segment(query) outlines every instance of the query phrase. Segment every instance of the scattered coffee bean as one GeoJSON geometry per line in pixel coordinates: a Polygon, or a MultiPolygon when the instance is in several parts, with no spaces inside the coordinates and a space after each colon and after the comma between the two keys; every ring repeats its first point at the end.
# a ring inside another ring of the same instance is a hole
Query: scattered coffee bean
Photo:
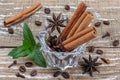
{"type": "Polygon", "coordinates": [[[43,23],[39,21],[35,21],[35,23],[37,26],[41,26],[42,24],[43,23]]]}
{"type": "Polygon", "coordinates": [[[8,33],[10,34],[14,34],[14,32],[13,28],[8,28],[8,33]]]}
{"type": "Polygon", "coordinates": [[[110,60],[109,59],[101,58],[102,61],[107,64],[110,64],[110,60]]]}
{"type": "Polygon", "coordinates": [[[119,45],[119,40],[114,40],[112,43],[112,45],[116,47],[117,46],[119,45]]]}
{"type": "Polygon", "coordinates": [[[58,71],[54,73],[53,76],[54,77],[58,77],[61,73],[62,72],[58,71]]]}
{"type": "Polygon", "coordinates": [[[17,73],[16,76],[18,77],[25,78],[25,76],[19,73],[17,73]]]}
{"type": "Polygon", "coordinates": [[[103,24],[108,25],[111,23],[108,21],[103,21],[103,24]]]}
{"type": "Polygon", "coordinates": [[[33,63],[31,62],[26,62],[25,65],[27,67],[32,67],[33,65],[33,63]]]}
{"type": "Polygon", "coordinates": [[[96,52],[98,54],[103,54],[103,50],[98,49],[96,52]]]}
{"type": "Polygon", "coordinates": [[[50,14],[50,8],[45,8],[44,11],[46,14],[50,14]]]}
{"type": "Polygon", "coordinates": [[[97,22],[93,25],[96,27],[99,27],[101,24],[101,22],[97,22]]]}
{"type": "Polygon", "coordinates": [[[87,49],[87,51],[92,53],[93,52],[94,52],[95,47],[93,46],[88,46],[87,49]]]}
{"type": "Polygon", "coordinates": [[[62,72],[62,74],[61,75],[66,79],[70,78],[70,76],[68,72],[62,72]]]}
{"type": "Polygon", "coordinates": [[[109,31],[108,33],[107,31],[102,37],[103,38],[111,36],[110,35],[109,31]]]}
{"type": "Polygon", "coordinates": [[[65,5],[65,10],[70,10],[70,6],[69,5],[65,5]]]}
{"type": "Polygon", "coordinates": [[[12,67],[12,66],[17,64],[17,63],[16,59],[14,62],[13,60],[13,63],[8,66],[8,68],[12,67]]]}
{"type": "Polygon", "coordinates": [[[26,68],[24,66],[20,66],[19,69],[19,71],[23,73],[26,72],[26,68]]]}
{"type": "Polygon", "coordinates": [[[37,70],[32,70],[34,71],[31,71],[30,75],[32,76],[36,76],[37,74],[37,70]]]}

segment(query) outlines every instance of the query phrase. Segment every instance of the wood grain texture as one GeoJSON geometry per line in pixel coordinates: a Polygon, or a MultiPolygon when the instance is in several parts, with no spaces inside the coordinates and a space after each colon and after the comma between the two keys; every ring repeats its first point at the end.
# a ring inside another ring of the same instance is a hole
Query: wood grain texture
{"type": "MultiPolygon", "coordinates": [[[[109,64],[103,64],[97,68],[101,71],[100,72],[99,74],[95,72],[94,75],[94,77],[90,77],[88,74],[84,74],[83,76],[81,68],[79,65],[77,68],[69,69],[67,69],[71,76],[69,80],[120,80],[120,44],[118,47],[114,48],[112,45],[112,41],[116,39],[120,39],[120,26],[119,28],[120,22],[120,0],[0,0],[0,46],[18,46],[22,44],[22,25],[25,21],[26,22],[30,25],[31,30],[33,31],[34,35],[35,36],[39,34],[39,32],[43,31],[47,25],[46,20],[47,17],[51,17],[52,13],[59,14],[61,11],[63,14],[63,18],[70,17],[73,13],[77,5],[82,1],[84,1],[88,6],[88,10],[92,12],[96,17],[94,21],[92,23],[93,26],[95,22],[105,20],[109,20],[111,25],[107,26],[102,23],[102,24],[98,29],[97,27],[98,34],[99,34],[97,38],[89,42],[88,45],[93,45],[96,47],[94,52],[93,53],[89,53],[85,51],[84,55],[81,56],[88,57],[89,54],[91,54],[93,58],[94,57],[98,56],[101,57],[101,56],[110,59],[111,63],[109,64]],[[37,2],[37,1],[41,1],[43,5],[44,5],[42,9],[38,11],[33,15],[20,23],[13,26],[15,30],[15,34],[12,35],[8,34],[7,29],[2,25],[3,21],[9,17],[14,15],[20,11],[37,2]],[[105,34],[106,31],[109,31],[111,34],[111,36],[103,39],[100,37],[105,34]],[[44,8],[47,8],[45,7],[50,7],[51,11],[51,14],[47,15],[44,12],[44,8]],[[34,23],[35,20],[39,20],[43,22],[41,27],[36,26],[34,23]],[[104,53],[103,55],[97,55],[95,51],[98,49],[102,49],[104,53]],[[69,11],[65,11],[64,9],[64,5],[65,5],[68,4],[71,6],[71,10],[69,11]]],[[[7,55],[12,48],[1,48],[0,51],[0,80],[23,80],[25,79],[18,78],[14,75],[18,72],[18,68],[20,65],[24,65],[25,62],[30,61],[28,58],[23,58],[17,59],[18,63],[18,64],[9,69],[8,66],[9,65],[10,65],[13,60],[12,58],[11,58],[7,55]]],[[[63,80],[63,79],[60,75],[57,79],[52,76],[53,74],[56,70],[55,70],[48,68],[44,69],[34,64],[35,65],[31,68],[27,68],[27,72],[23,75],[27,76],[25,80],[63,80]],[[29,75],[31,71],[31,70],[35,69],[38,71],[38,75],[34,77],[32,77],[29,75]]],[[[101,60],[98,61],[101,62],[101,60]]]]}

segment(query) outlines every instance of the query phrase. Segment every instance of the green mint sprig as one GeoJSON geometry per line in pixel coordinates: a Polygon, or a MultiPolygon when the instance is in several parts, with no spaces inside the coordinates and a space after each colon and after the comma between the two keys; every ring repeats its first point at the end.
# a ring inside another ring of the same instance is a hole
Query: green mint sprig
{"type": "Polygon", "coordinates": [[[24,40],[23,41],[23,45],[16,48],[11,51],[10,51],[8,55],[12,57],[14,59],[21,58],[19,57],[24,57],[28,56],[28,58],[29,58],[37,64],[42,67],[46,67],[46,62],[44,56],[43,56],[41,51],[40,50],[41,46],[40,43],[36,43],[33,36],[32,32],[29,27],[28,24],[24,23],[23,30],[23,36],[24,40]]]}

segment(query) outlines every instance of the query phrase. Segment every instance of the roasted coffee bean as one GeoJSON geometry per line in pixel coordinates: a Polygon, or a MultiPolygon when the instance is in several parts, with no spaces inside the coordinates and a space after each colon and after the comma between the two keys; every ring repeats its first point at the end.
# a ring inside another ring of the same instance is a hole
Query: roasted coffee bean
{"type": "Polygon", "coordinates": [[[35,21],[35,23],[37,26],[41,26],[42,24],[43,23],[39,21],[35,21]]]}
{"type": "Polygon", "coordinates": [[[61,52],[65,52],[66,50],[64,46],[62,44],[60,47],[61,52]]]}
{"type": "Polygon", "coordinates": [[[50,8],[45,8],[44,11],[46,14],[50,14],[50,8]]]}
{"type": "Polygon", "coordinates": [[[26,72],[26,68],[24,66],[20,66],[19,69],[19,71],[23,73],[26,72]]]}
{"type": "Polygon", "coordinates": [[[103,54],[103,50],[98,49],[97,51],[96,49],[96,53],[99,54],[103,54]]]}
{"type": "Polygon", "coordinates": [[[107,31],[102,37],[103,38],[111,36],[110,35],[109,31],[108,33],[107,31]]]}
{"type": "Polygon", "coordinates": [[[37,70],[32,70],[34,71],[31,71],[30,75],[32,76],[36,76],[37,74],[37,70]]]}
{"type": "Polygon", "coordinates": [[[33,65],[33,63],[31,62],[26,62],[25,65],[27,67],[32,67],[33,65]]]}
{"type": "Polygon", "coordinates": [[[99,27],[101,24],[101,22],[97,22],[93,25],[96,27],[99,27]]]}
{"type": "Polygon", "coordinates": [[[14,32],[13,28],[8,28],[8,33],[10,34],[14,34],[14,32]]]}
{"type": "Polygon", "coordinates": [[[70,76],[68,72],[62,72],[62,74],[61,75],[66,79],[70,78],[70,76]]]}
{"type": "Polygon", "coordinates": [[[70,6],[69,5],[65,5],[65,10],[70,10],[70,6]]]}
{"type": "Polygon", "coordinates": [[[18,77],[25,78],[25,76],[19,73],[17,73],[16,76],[18,77]]]}
{"type": "Polygon", "coordinates": [[[108,21],[103,21],[103,24],[108,25],[111,23],[108,21]]]}
{"type": "Polygon", "coordinates": [[[87,51],[92,53],[93,51],[94,53],[94,48],[96,47],[93,46],[88,46],[87,49],[87,51]]]}
{"type": "Polygon", "coordinates": [[[114,40],[112,43],[112,45],[116,47],[117,46],[119,45],[119,40],[114,40]]]}
{"type": "Polygon", "coordinates": [[[102,61],[107,64],[110,64],[110,60],[109,59],[101,58],[102,61]]]}
{"type": "Polygon", "coordinates": [[[14,62],[13,60],[13,63],[8,66],[8,68],[12,67],[12,66],[17,64],[17,63],[16,59],[14,62]]]}
{"type": "Polygon", "coordinates": [[[58,77],[61,73],[62,72],[58,71],[54,73],[53,76],[54,77],[58,77]]]}

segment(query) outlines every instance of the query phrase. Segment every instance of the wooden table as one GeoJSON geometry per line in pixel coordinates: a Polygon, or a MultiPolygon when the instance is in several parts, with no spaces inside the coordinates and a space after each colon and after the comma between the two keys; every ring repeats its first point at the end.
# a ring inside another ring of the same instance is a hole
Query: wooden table
{"type": "MultiPolygon", "coordinates": [[[[46,17],[50,17],[51,15],[52,14],[48,15],[44,14],[44,8],[49,6],[51,9],[51,13],[55,12],[57,14],[61,12],[65,14],[63,14],[64,16],[62,17],[66,17],[66,15],[71,16],[74,10],[78,4],[79,2],[84,1],[82,0],[36,0],[0,0],[0,46],[1,46],[5,48],[0,48],[0,80],[24,80],[20,78],[18,78],[14,75],[18,72],[18,68],[20,65],[24,65],[25,62],[30,61],[28,58],[23,58],[17,59],[18,63],[17,65],[12,67],[13,68],[8,68],[8,64],[9,66],[13,61],[14,60],[7,55],[13,48],[8,48],[11,47],[18,46],[22,44],[22,37],[21,33],[22,29],[21,27],[23,22],[25,22],[29,23],[30,27],[34,34],[35,35],[37,35],[40,31],[44,30],[44,27],[37,27],[34,23],[35,20],[39,20],[43,22],[43,25],[41,26],[45,26],[46,17]],[[15,34],[13,35],[11,35],[6,32],[6,28],[2,25],[3,20],[15,14],[21,10],[37,2],[37,1],[41,1],[42,2],[44,6],[41,10],[37,12],[29,18],[18,24],[14,26],[12,26],[15,30],[15,34]],[[69,12],[65,11],[63,5],[67,4],[71,5],[71,9],[69,12]],[[56,7],[56,6],[59,6],[57,10],[56,7]]],[[[110,64],[104,64],[99,67],[100,73],[95,72],[94,75],[94,77],[90,77],[88,74],[84,74],[83,76],[81,68],[79,65],[77,68],[69,69],[66,70],[70,73],[70,79],[73,80],[120,80],[120,45],[116,47],[116,48],[112,46],[112,41],[116,40],[117,38],[119,41],[120,37],[120,34],[119,36],[120,30],[119,24],[120,26],[120,0],[84,0],[85,1],[88,5],[88,10],[90,10],[97,18],[91,23],[93,24],[97,21],[109,20],[111,25],[107,26],[103,24],[102,23],[101,27],[97,28],[99,35],[97,38],[91,41],[90,41],[88,45],[93,45],[96,47],[95,50],[96,51],[97,49],[101,49],[105,52],[104,53],[103,55],[97,55],[95,52],[91,53],[86,52],[85,51],[84,56],[88,57],[88,54],[91,54],[93,58],[97,56],[109,58],[111,62],[110,64]],[[103,39],[100,37],[107,31],[111,32],[111,36],[103,39]]],[[[49,68],[42,68],[34,64],[35,65],[31,68],[27,68],[27,72],[23,74],[27,77],[26,78],[25,80],[63,80],[63,78],[61,76],[57,78],[52,77],[53,73],[57,70],[53,70],[49,68]],[[32,77],[29,75],[32,70],[34,70],[35,68],[38,72],[38,75],[34,77],[32,77]]]]}

